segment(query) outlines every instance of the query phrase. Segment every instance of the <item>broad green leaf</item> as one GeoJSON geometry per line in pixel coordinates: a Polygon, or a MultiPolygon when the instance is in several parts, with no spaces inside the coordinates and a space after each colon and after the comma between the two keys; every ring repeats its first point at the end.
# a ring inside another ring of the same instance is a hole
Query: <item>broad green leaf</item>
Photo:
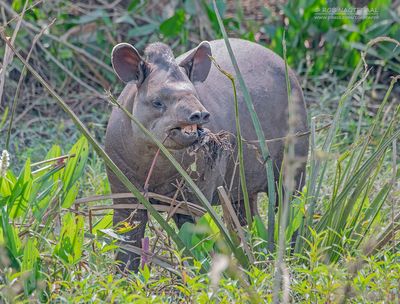
{"type": "Polygon", "coordinates": [[[37,220],[41,219],[50,203],[50,202],[54,201],[59,194],[62,188],[58,182],[59,187],[58,188],[54,188],[54,184],[58,183],[54,183],[47,187],[48,188],[42,187],[45,189],[41,189],[42,192],[35,196],[35,197],[32,201],[31,206],[32,204],[32,210],[33,214],[37,220]]]}
{"type": "Polygon", "coordinates": [[[54,253],[59,257],[67,264],[73,264],[78,263],[82,255],[82,247],[84,239],[84,218],[81,216],[76,216],[72,213],[68,213],[64,215],[62,222],[63,222],[59,240],[55,248],[54,253]]]}
{"type": "Polygon", "coordinates": [[[304,211],[305,199],[295,198],[290,204],[289,209],[290,207],[288,225],[286,229],[286,241],[290,241],[293,235],[299,228],[302,222],[302,220],[304,216],[304,211]]]}
{"type": "Polygon", "coordinates": [[[38,266],[39,252],[35,244],[35,239],[30,238],[25,245],[24,252],[23,252],[21,268],[21,272],[24,272],[24,288],[27,295],[31,294],[36,288],[37,286],[38,270],[38,266]]]}
{"type": "MultiPolygon", "coordinates": [[[[48,160],[48,159],[52,159],[58,157],[60,157],[62,154],[61,147],[58,145],[53,145],[52,147],[47,154],[45,159],[48,160]]],[[[62,174],[64,169],[62,169],[57,172],[58,173],[54,173],[53,178],[55,181],[60,179],[60,177],[62,174]]]]}
{"type": "Polygon", "coordinates": [[[61,206],[64,208],[70,208],[74,202],[77,196],[79,191],[80,183],[76,182],[78,183],[73,184],[72,187],[71,186],[66,194],[65,194],[61,203],[61,206]]]}
{"type": "Polygon", "coordinates": [[[20,265],[18,258],[21,253],[21,241],[18,235],[17,229],[9,223],[9,217],[4,207],[1,211],[1,221],[2,229],[4,244],[8,251],[12,266],[17,269],[19,269],[20,265]]]}
{"type": "Polygon", "coordinates": [[[8,210],[10,210],[10,218],[14,219],[18,217],[25,216],[28,210],[28,203],[32,187],[33,179],[32,179],[30,163],[30,159],[28,159],[25,164],[25,166],[19,177],[14,187],[13,188],[12,193],[8,201],[8,210]]]}
{"type": "Polygon", "coordinates": [[[183,224],[178,234],[178,235],[184,243],[186,247],[192,251],[195,257],[199,260],[203,260],[207,258],[209,254],[214,248],[216,242],[220,236],[220,233],[218,228],[208,213],[207,213],[201,217],[196,224],[188,223],[188,222],[183,224]]]}
{"type": "Polygon", "coordinates": [[[56,165],[56,166],[47,171],[46,170],[42,171],[45,173],[40,176],[36,178],[35,179],[35,183],[40,186],[41,184],[42,183],[46,181],[51,177],[52,177],[53,184],[58,184],[60,181],[60,176],[61,176],[63,171],[63,167],[60,165],[56,165]]]}
{"type": "Polygon", "coordinates": [[[212,230],[210,231],[215,234],[220,232],[217,225],[216,224],[213,220],[209,213],[207,213],[203,215],[198,222],[200,224],[207,223],[208,227],[212,230]]]}
{"type": "Polygon", "coordinates": [[[145,285],[146,284],[147,284],[150,278],[150,270],[147,264],[145,264],[143,268],[144,269],[140,269],[140,272],[143,277],[145,285]]]}
{"type": "Polygon", "coordinates": [[[97,222],[94,225],[92,229],[92,233],[95,234],[96,234],[96,232],[100,230],[105,229],[112,227],[113,221],[113,211],[111,211],[109,212],[97,222]]]}
{"type": "Polygon", "coordinates": [[[192,248],[194,253],[197,258],[203,258],[207,256],[211,251],[214,247],[214,245],[220,236],[220,232],[217,226],[208,213],[204,214],[198,221],[194,227],[194,232],[192,236],[191,243],[192,248]]]}
{"type": "Polygon", "coordinates": [[[128,12],[130,12],[135,9],[135,8],[140,2],[140,0],[132,0],[128,6],[127,8],[128,12]]]}
{"type": "Polygon", "coordinates": [[[185,21],[185,13],[183,9],[178,9],[173,16],[167,19],[163,22],[160,24],[159,29],[162,34],[167,37],[173,37],[180,34],[183,28],[185,21]]]}
{"type": "Polygon", "coordinates": [[[8,170],[5,178],[1,177],[0,178],[0,200],[3,196],[3,198],[7,197],[11,195],[13,186],[16,182],[16,178],[15,177],[10,170],[8,170]]]}
{"type": "MultiPolygon", "coordinates": [[[[42,164],[47,167],[50,163],[52,165],[49,169],[40,171],[34,175],[35,178],[32,186],[32,190],[30,196],[29,203],[28,203],[31,207],[34,215],[38,220],[42,217],[47,208],[49,203],[54,200],[56,195],[60,192],[61,188],[61,183],[60,179],[63,173],[64,168],[62,166],[61,161],[52,161],[54,162],[42,164]]],[[[46,156],[45,160],[53,159],[61,156],[61,149],[58,145],[54,145],[49,151],[46,156]]]]}
{"type": "Polygon", "coordinates": [[[192,245],[192,237],[194,233],[194,226],[196,226],[192,223],[187,222],[183,224],[179,231],[178,235],[181,239],[187,248],[190,249],[192,245]]]}
{"type": "Polygon", "coordinates": [[[64,186],[62,191],[66,192],[70,189],[77,179],[82,175],[84,167],[87,161],[89,152],[87,139],[85,137],[81,137],[69,152],[69,155],[76,155],[67,160],[67,164],[65,168],[63,179],[64,186]]]}
{"type": "Polygon", "coordinates": [[[12,7],[16,12],[20,12],[18,11],[22,10],[23,4],[23,0],[13,0],[12,3],[12,7]]]}
{"type": "Polygon", "coordinates": [[[259,215],[255,215],[254,218],[254,224],[255,228],[256,236],[266,241],[268,241],[268,233],[266,228],[260,216],[259,215]]]}

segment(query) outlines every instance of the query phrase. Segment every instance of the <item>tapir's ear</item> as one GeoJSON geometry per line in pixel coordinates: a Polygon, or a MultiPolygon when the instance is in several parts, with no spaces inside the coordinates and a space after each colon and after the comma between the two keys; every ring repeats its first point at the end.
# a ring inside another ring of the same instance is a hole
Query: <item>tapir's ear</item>
{"type": "Polygon", "coordinates": [[[180,62],[180,66],[184,67],[190,80],[193,82],[203,82],[207,77],[211,67],[211,61],[209,57],[211,54],[211,49],[210,45],[208,41],[202,41],[196,49],[180,62]]]}
{"type": "Polygon", "coordinates": [[[145,77],[146,65],[145,61],[141,57],[138,51],[131,45],[127,43],[118,43],[113,49],[111,55],[111,60],[113,68],[118,77],[123,81],[127,83],[128,82],[133,81],[138,84],[142,83],[145,77]]]}

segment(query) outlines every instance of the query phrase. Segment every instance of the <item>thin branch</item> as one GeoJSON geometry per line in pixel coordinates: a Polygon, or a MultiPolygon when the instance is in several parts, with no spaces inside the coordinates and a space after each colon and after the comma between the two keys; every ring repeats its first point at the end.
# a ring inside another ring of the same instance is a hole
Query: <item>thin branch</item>
{"type": "MultiPolygon", "coordinates": [[[[13,57],[13,53],[7,45],[5,47],[5,51],[3,61],[3,65],[1,70],[0,71],[0,104],[1,104],[4,86],[5,82],[5,78],[7,67],[12,61],[13,57]]],[[[13,33],[11,40],[11,44],[14,45],[15,40],[20,28],[23,17],[25,13],[27,5],[29,1],[25,0],[25,3],[23,9],[13,33]]]]}
{"type": "MultiPolygon", "coordinates": [[[[7,151],[9,148],[9,143],[11,135],[12,126],[14,121],[14,118],[18,102],[21,88],[26,75],[26,67],[24,66],[21,73],[17,86],[13,101],[9,127],[7,132],[6,147],[7,151]]],[[[55,20],[54,18],[50,23],[39,32],[34,38],[31,47],[25,60],[29,62],[31,55],[36,44],[45,31],[54,24],[55,20]]],[[[1,95],[0,97],[0,103],[1,101],[1,95]]]]}

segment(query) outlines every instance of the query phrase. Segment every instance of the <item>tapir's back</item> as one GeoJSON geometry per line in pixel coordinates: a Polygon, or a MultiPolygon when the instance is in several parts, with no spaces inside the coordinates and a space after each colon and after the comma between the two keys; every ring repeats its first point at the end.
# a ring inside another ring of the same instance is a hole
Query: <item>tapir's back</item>
{"type": "MultiPolygon", "coordinates": [[[[254,107],[262,126],[266,139],[280,138],[286,136],[288,131],[288,110],[287,93],[285,77],[285,65],[282,58],[268,49],[255,43],[238,39],[229,39],[240,70],[253,101],[254,107]]],[[[216,132],[223,130],[236,134],[233,92],[231,81],[213,65],[205,82],[195,84],[201,101],[211,114],[211,119],[207,127],[216,132]]],[[[257,151],[249,145],[245,145],[245,157],[246,179],[252,191],[264,191],[266,186],[265,169],[257,159],[257,151]]],[[[296,114],[296,132],[307,131],[307,116],[302,91],[294,74],[290,69],[289,74],[291,85],[291,102],[295,104],[296,114]]],[[[239,108],[242,136],[247,141],[254,141],[258,139],[238,81],[236,79],[236,86],[238,93],[239,108]]],[[[223,40],[210,41],[213,56],[218,64],[226,71],[236,76],[231,60],[223,40]]],[[[271,155],[277,166],[280,166],[283,154],[284,141],[278,141],[268,144],[271,155]]],[[[297,139],[296,144],[296,154],[301,157],[306,157],[308,152],[308,137],[304,136],[297,139]]]]}

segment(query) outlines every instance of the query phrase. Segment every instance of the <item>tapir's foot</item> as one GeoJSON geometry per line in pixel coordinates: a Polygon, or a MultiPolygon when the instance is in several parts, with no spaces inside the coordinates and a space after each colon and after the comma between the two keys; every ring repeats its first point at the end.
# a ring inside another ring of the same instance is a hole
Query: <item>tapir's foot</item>
{"type": "MultiPolygon", "coordinates": [[[[119,209],[115,209],[113,218],[114,226],[117,227],[121,223],[125,222],[135,228],[130,231],[122,235],[127,241],[125,244],[134,246],[140,248],[142,247],[142,239],[144,238],[145,230],[148,219],[148,215],[146,210],[136,210],[132,212],[132,210],[119,209]]],[[[116,256],[117,266],[120,271],[126,273],[130,271],[137,272],[140,266],[141,256],[137,254],[127,250],[123,248],[120,248],[116,256]]],[[[119,243],[124,245],[124,242],[119,243]]]]}
{"type": "Polygon", "coordinates": [[[173,216],[173,220],[174,220],[179,230],[180,228],[181,230],[182,225],[187,222],[192,223],[194,223],[195,222],[193,217],[189,215],[175,214],[173,216]]]}
{"type": "Polygon", "coordinates": [[[132,253],[125,253],[121,251],[119,251],[116,256],[116,259],[118,271],[125,274],[131,272],[129,271],[138,272],[140,264],[141,258],[139,255],[132,253]]]}
{"type": "MultiPolygon", "coordinates": [[[[246,217],[246,213],[245,209],[244,200],[241,200],[234,203],[233,206],[235,210],[237,216],[239,220],[241,226],[243,227],[248,225],[246,217]]],[[[253,193],[255,194],[249,195],[250,203],[250,209],[251,217],[253,217],[258,214],[257,203],[257,199],[258,193],[253,193]]]]}

